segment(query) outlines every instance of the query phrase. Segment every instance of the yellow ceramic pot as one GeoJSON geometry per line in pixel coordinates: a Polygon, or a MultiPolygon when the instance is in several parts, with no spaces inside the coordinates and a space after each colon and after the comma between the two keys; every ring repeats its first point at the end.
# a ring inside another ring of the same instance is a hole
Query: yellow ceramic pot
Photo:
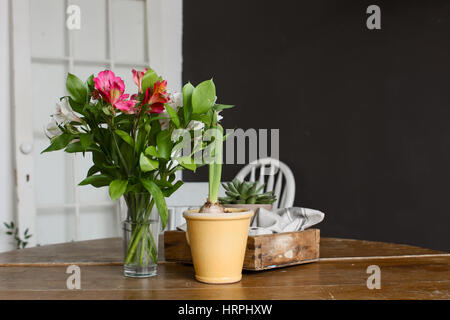
{"type": "Polygon", "coordinates": [[[222,283],[231,283],[240,281],[242,277],[242,270],[248,235],[250,221],[254,213],[243,209],[227,209],[227,213],[214,214],[202,213],[198,213],[198,210],[191,210],[185,211],[183,215],[187,222],[187,230],[186,235],[190,248],[195,271],[195,278],[200,282],[217,284],[222,283]]]}

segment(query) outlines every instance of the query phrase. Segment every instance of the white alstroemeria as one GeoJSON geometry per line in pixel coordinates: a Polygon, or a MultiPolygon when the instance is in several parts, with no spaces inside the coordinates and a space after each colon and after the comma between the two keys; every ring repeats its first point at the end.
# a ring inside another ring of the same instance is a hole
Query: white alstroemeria
{"type": "Polygon", "coordinates": [[[173,93],[169,93],[169,99],[168,105],[174,109],[176,112],[182,105],[183,107],[183,100],[182,93],[180,92],[175,92],[173,93]]]}
{"type": "Polygon", "coordinates": [[[81,124],[81,120],[73,110],[70,105],[67,97],[66,97],[56,104],[56,112],[53,116],[57,123],[61,124],[71,122],[80,122],[81,124]]]}
{"type": "Polygon", "coordinates": [[[63,133],[59,127],[55,119],[53,118],[52,118],[49,123],[45,126],[44,131],[46,135],[49,139],[53,139],[52,138],[60,135],[63,133]]]}
{"type": "MultiPolygon", "coordinates": [[[[179,108],[183,105],[182,94],[178,92],[172,93],[170,92],[168,93],[170,101],[167,104],[177,112],[179,108]]],[[[164,111],[160,113],[160,116],[165,118],[160,120],[161,130],[165,130],[169,128],[170,121],[170,117],[167,111],[165,109],[164,111]]]]}
{"type": "Polygon", "coordinates": [[[220,113],[222,110],[218,112],[217,113],[217,121],[220,122],[223,118],[224,117],[220,115],[220,113]]]}
{"type": "Polygon", "coordinates": [[[161,130],[167,130],[169,127],[170,121],[170,117],[167,111],[165,110],[164,110],[158,115],[161,117],[163,117],[164,118],[159,120],[161,128],[161,130]]]}
{"type": "Polygon", "coordinates": [[[203,130],[205,126],[205,124],[203,122],[195,120],[191,120],[188,124],[187,126],[187,130],[192,130],[196,131],[199,130],[203,130]]]}

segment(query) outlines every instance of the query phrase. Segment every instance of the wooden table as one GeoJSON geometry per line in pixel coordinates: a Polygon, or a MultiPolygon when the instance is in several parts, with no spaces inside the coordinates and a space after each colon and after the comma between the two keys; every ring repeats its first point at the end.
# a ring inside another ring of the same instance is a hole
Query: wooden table
{"type": "Polygon", "coordinates": [[[321,238],[321,258],[319,262],[260,272],[244,272],[242,282],[226,285],[208,285],[195,281],[193,266],[161,261],[156,277],[141,279],[125,278],[122,274],[121,260],[122,256],[121,239],[111,238],[45,246],[14,251],[0,254],[0,299],[257,299],[450,299],[450,254],[443,252],[404,245],[366,241],[329,238],[321,238]],[[66,281],[69,276],[66,272],[67,265],[79,265],[81,269],[81,290],[67,290],[66,281]],[[381,270],[381,289],[368,290],[366,283],[369,276],[366,272],[369,265],[378,265],[381,270]]]}

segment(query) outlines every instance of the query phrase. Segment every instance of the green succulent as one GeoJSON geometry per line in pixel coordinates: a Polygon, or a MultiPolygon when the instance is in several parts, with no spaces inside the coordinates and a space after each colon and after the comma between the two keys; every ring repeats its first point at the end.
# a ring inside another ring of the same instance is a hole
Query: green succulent
{"type": "Polygon", "coordinates": [[[225,190],[227,197],[220,197],[219,200],[221,204],[271,204],[277,199],[273,191],[262,193],[264,185],[258,186],[258,182],[252,182],[240,181],[235,179],[231,182],[222,184],[225,190]]]}

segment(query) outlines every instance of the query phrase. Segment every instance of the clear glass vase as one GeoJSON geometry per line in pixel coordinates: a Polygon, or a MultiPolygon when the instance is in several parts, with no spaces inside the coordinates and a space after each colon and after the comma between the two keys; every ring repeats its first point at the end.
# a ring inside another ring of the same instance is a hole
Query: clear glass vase
{"type": "Polygon", "coordinates": [[[133,277],[140,278],[153,276],[157,274],[158,251],[158,238],[160,231],[159,214],[154,206],[151,197],[148,193],[129,193],[120,200],[120,207],[121,217],[126,219],[122,222],[124,257],[124,275],[128,277],[133,277]]]}

